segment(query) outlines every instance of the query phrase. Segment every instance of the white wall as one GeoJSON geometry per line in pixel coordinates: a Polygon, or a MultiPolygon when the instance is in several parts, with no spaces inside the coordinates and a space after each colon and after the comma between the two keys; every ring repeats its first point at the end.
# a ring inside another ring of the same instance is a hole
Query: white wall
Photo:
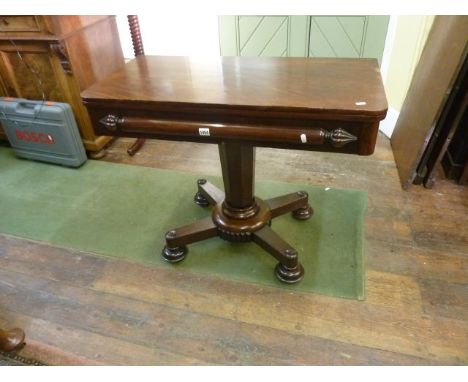
{"type": "MultiPolygon", "coordinates": [[[[393,49],[395,42],[396,33],[398,18],[399,17],[395,15],[391,15],[388,26],[387,33],[383,55],[382,60],[381,69],[381,73],[387,95],[388,95],[388,75],[393,49]]],[[[399,115],[399,110],[395,109],[388,101],[388,109],[386,118],[382,121],[379,126],[379,130],[383,132],[386,136],[390,138],[395,127],[395,125],[399,115]]]]}
{"type": "MultiPolygon", "coordinates": [[[[218,23],[218,18],[214,15],[196,15],[195,17],[189,14],[139,14],[139,19],[142,35],[145,53],[149,55],[203,56],[219,56],[218,23]]],[[[131,58],[134,56],[127,19],[126,15],[117,15],[117,22],[121,41],[125,58],[131,58]]]]}
{"type": "Polygon", "coordinates": [[[380,129],[390,138],[393,131],[406,95],[430,30],[434,17],[429,15],[421,16],[411,15],[413,16],[391,16],[388,29],[381,69],[389,107],[386,119],[380,123],[380,129]]]}

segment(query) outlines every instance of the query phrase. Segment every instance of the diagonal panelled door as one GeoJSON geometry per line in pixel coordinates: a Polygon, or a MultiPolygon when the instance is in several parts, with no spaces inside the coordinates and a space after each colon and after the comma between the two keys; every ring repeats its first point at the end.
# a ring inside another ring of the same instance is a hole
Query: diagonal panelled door
{"type": "Polygon", "coordinates": [[[340,57],[363,58],[377,58],[380,64],[384,48],[389,18],[388,16],[310,16],[309,57],[340,57]]]}
{"type": "Polygon", "coordinates": [[[219,27],[221,55],[259,56],[316,57],[367,57],[376,58],[381,62],[389,20],[389,16],[219,16],[219,27]]]}
{"type": "Polygon", "coordinates": [[[289,18],[286,16],[256,16],[252,17],[248,16],[240,16],[238,20],[239,26],[239,55],[244,56],[283,56],[287,54],[288,48],[288,36],[289,18]]]}
{"type": "Polygon", "coordinates": [[[221,56],[264,56],[279,57],[284,56],[288,57],[295,56],[306,57],[308,49],[308,35],[309,23],[308,16],[219,16],[219,35],[221,56]]]}
{"type": "Polygon", "coordinates": [[[348,16],[344,17],[326,16],[313,16],[311,19],[309,48],[309,56],[314,57],[350,57],[357,58],[361,57],[364,38],[365,36],[366,16],[348,16]]]}

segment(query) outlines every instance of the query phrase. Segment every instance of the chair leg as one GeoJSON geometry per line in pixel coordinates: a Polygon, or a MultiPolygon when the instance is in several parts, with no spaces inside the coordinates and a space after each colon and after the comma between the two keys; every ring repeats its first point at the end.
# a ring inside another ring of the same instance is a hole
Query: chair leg
{"type": "Polygon", "coordinates": [[[141,149],[146,141],[146,139],[140,138],[139,138],[134,141],[134,142],[127,150],[128,155],[133,156],[141,149]]]}
{"type": "Polygon", "coordinates": [[[174,263],[181,261],[185,258],[187,251],[186,245],[213,237],[217,236],[217,228],[214,223],[211,216],[209,217],[188,225],[171,230],[166,233],[166,245],[162,252],[162,256],[166,261],[174,263]]]}
{"type": "Polygon", "coordinates": [[[275,269],[275,274],[280,281],[287,283],[297,283],[303,278],[304,270],[298,259],[298,252],[292,247],[268,226],[265,226],[261,229],[253,233],[253,241],[269,253],[279,261],[275,269]]]}
{"type": "Polygon", "coordinates": [[[24,344],[25,334],[23,330],[18,328],[7,330],[7,331],[0,329],[0,350],[10,352],[8,351],[13,351],[18,349],[24,344]]]}
{"type": "Polygon", "coordinates": [[[205,179],[199,179],[197,182],[198,186],[198,190],[194,197],[195,203],[201,206],[205,207],[209,205],[215,205],[223,201],[225,197],[225,193],[205,179]]]}
{"type": "Polygon", "coordinates": [[[273,218],[291,212],[296,219],[303,220],[307,219],[311,217],[313,213],[313,211],[308,202],[308,196],[307,192],[303,191],[299,191],[294,193],[293,193],[269,199],[265,201],[269,207],[273,218]]]}

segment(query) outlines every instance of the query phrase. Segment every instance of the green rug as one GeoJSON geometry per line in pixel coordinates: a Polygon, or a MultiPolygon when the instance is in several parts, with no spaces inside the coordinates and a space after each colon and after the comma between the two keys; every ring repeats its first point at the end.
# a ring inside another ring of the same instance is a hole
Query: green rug
{"type": "MultiPolygon", "coordinates": [[[[89,161],[78,170],[16,158],[12,149],[0,146],[0,232],[103,255],[119,257],[187,271],[207,273],[223,278],[270,285],[340,297],[364,299],[363,228],[366,200],[366,193],[358,190],[327,188],[278,182],[256,182],[256,194],[264,199],[300,190],[306,190],[315,213],[309,221],[297,221],[288,214],[273,220],[272,228],[297,249],[306,272],[303,281],[294,285],[284,285],[274,277],[275,259],[253,243],[230,243],[217,238],[190,245],[185,261],[174,265],[166,263],[159,254],[164,245],[164,234],[168,230],[210,215],[210,208],[202,208],[193,203],[197,179],[204,176],[180,172],[96,161],[89,161]]],[[[205,177],[221,188],[222,180],[217,177],[205,177]]]]}

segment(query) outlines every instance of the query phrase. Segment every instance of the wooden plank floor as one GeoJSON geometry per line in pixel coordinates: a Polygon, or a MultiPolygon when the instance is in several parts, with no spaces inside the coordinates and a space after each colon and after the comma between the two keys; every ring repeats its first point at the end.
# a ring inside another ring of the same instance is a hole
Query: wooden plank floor
{"type": "MultiPolygon", "coordinates": [[[[417,186],[406,192],[401,189],[389,142],[384,136],[379,136],[376,152],[372,157],[364,157],[273,149],[257,149],[257,180],[278,180],[296,183],[309,183],[332,187],[362,188],[368,191],[368,210],[365,223],[367,275],[367,300],[361,302],[232,281],[94,255],[0,234],[0,327],[22,326],[27,334],[27,346],[19,353],[49,364],[96,364],[195,365],[218,364],[241,365],[323,365],[360,364],[373,365],[468,364],[468,190],[441,179],[432,191],[417,186]]],[[[125,149],[132,140],[120,139],[109,150],[107,161],[219,175],[220,170],[216,145],[151,141],[133,158],[127,156],[125,149]]]]}

